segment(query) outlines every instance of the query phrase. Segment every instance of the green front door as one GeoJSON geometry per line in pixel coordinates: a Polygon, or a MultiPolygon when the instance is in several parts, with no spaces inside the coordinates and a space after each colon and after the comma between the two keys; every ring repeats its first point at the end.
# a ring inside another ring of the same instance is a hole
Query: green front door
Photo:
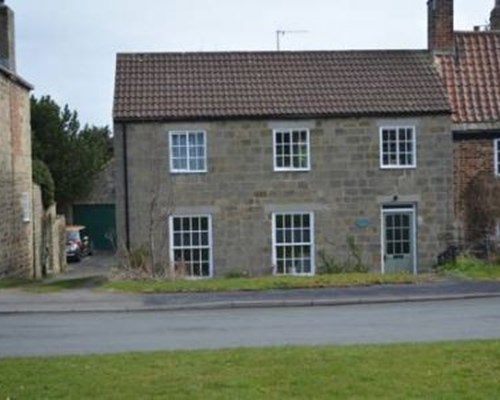
{"type": "Polygon", "coordinates": [[[115,206],[112,204],[101,204],[97,205],[73,205],[73,223],[77,225],[83,225],[87,227],[94,248],[98,250],[113,250],[116,230],[115,225],[115,206]]]}
{"type": "Polygon", "coordinates": [[[399,273],[403,272],[412,273],[416,273],[415,258],[415,211],[413,207],[410,208],[384,207],[383,212],[383,271],[386,273],[399,273]]]}

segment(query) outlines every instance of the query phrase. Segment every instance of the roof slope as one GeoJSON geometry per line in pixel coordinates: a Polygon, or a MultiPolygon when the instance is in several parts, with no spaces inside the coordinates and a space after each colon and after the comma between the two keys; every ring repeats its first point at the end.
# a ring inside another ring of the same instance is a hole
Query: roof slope
{"type": "Polygon", "coordinates": [[[114,105],[114,120],[153,120],[254,117],[292,117],[419,114],[450,113],[449,104],[440,78],[431,61],[428,51],[324,51],[320,52],[255,52],[118,54],[117,59],[114,105]]]}
{"type": "Polygon", "coordinates": [[[445,83],[452,108],[454,123],[479,123],[498,122],[500,118],[500,31],[491,32],[455,32],[455,55],[441,55],[436,57],[438,67],[445,83]]]}

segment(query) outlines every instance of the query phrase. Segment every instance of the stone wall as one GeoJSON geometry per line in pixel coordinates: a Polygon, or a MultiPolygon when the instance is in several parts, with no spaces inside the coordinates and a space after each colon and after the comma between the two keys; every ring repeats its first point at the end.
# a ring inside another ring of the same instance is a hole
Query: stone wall
{"type": "Polygon", "coordinates": [[[0,276],[33,276],[33,232],[31,210],[32,190],[30,114],[28,89],[17,83],[6,74],[0,71],[0,276]]]}
{"type": "Polygon", "coordinates": [[[40,278],[49,274],[57,274],[62,272],[66,269],[67,263],[66,264],[65,246],[66,242],[65,233],[66,222],[64,217],[56,214],[56,206],[52,205],[46,210],[43,209],[40,189],[37,184],[33,186],[33,213],[34,235],[34,278],[40,278]]]}
{"type": "MultiPolygon", "coordinates": [[[[452,200],[452,149],[449,116],[391,120],[381,119],[333,119],[298,121],[224,121],[200,123],[159,123],[127,124],[130,241],[132,249],[147,243],[152,193],[160,193],[164,201],[171,196],[173,212],[177,214],[211,214],[213,222],[214,266],[216,276],[236,270],[260,273],[271,272],[272,254],[271,214],[280,211],[311,211],[315,217],[315,254],[323,250],[340,259],[348,256],[347,237],[354,237],[372,270],[381,271],[381,208],[383,204],[411,203],[416,205],[418,216],[418,271],[426,271],[433,266],[439,253],[445,249],[453,232],[452,200]],[[199,174],[169,174],[168,131],[183,129],[201,129],[207,132],[208,172],[199,174]],[[382,170],[379,163],[379,127],[386,124],[416,125],[418,165],[416,169],[382,170]],[[311,170],[307,172],[273,172],[273,127],[301,127],[310,129],[311,170]],[[363,227],[357,227],[356,223],[361,217],[365,222],[363,227]]],[[[123,154],[123,125],[117,124],[115,128],[115,153],[117,165],[117,225],[119,240],[123,245],[125,237],[125,218],[123,154]]],[[[157,243],[164,243],[163,257],[167,257],[168,244],[165,236],[166,223],[162,223],[156,234],[157,243]]]]}

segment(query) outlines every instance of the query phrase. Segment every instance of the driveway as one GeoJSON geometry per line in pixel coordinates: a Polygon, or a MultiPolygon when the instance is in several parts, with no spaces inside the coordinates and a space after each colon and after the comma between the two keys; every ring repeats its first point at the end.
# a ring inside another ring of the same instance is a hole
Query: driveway
{"type": "Polygon", "coordinates": [[[69,262],[68,265],[67,271],[52,278],[54,280],[72,279],[96,276],[107,276],[109,273],[112,267],[117,265],[118,261],[114,253],[115,252],[95,251],[94,255],[83,258],[81,262],[69,262]]]}

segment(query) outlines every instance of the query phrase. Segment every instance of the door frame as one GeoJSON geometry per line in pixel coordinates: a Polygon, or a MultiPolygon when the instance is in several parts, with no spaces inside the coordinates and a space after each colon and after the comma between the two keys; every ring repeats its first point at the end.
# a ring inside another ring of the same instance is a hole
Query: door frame
{"type": "Polygon", "coordinates": [[[412,234],[413,255],[412,259],[413,263],[413,274],[415,275],[418,273],[417,268],[418,253],[417,238],[417,224],[416,226],[417,218],[417,204],[399,204],[381,204],[381,225],[380,223],[381,230],[381,273],[385,275],[385,234],[386,236],[385,227],[385,220],[384,218],[386,214],[400,212],[410,213],[412,220],[412,229],[411,236],[412,234]]]}

